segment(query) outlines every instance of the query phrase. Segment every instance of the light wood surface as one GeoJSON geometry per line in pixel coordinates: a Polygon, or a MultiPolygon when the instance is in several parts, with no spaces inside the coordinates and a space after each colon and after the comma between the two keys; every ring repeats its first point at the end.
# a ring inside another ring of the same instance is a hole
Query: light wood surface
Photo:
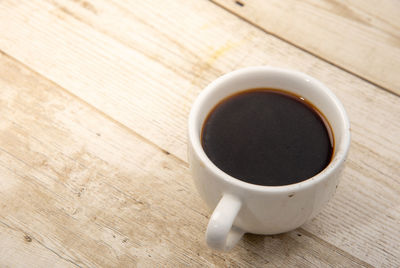
{"type": "MultiPolygon", "coordinates": [[[[394,94],[398,88],[397,72],[387,61],[373,67],[378,72],[384,67],[386,76],[380,80],[363,76],[363,68],[338,61],[331,65],[329,58],[317,57],[299,48],[301,43],[286,42],[262,30],[263,24],[253,25],[220,6],[208,1],[122,1],[100,0],[91,2],[82,0],[17,1],[3,0],[0,6],[0,266],[11,267],[131,267],[168,266],[295,267],[400,267],[400,120],[400,98],[394,94]],[[273,236],[247,235],[231,253],[214,252],[205,246],[204,233],[210,213],[196,192],[189,173],[186,157],[186,139],[187,117],[192,103],[197,95],[207,84],[220,75],[238,68],[253,65],[270,65],[295,69],[308,73],[328,85],[342,101],[351,119],[352,145],[347,165],[335,197],[324,211],[302,227],[289,233],[273,236]]],[[[381,8],[373,14],[390,17],[394,10],[381,8]]],[[[352,39],[345,38],[343,42],[356,47],[352,39]]],[[[395,54],[397,47],[390,47],[386,52],[395,54]]],[[[315,31],[304,23],[303,30],[315,31]]],[[[336,42],[332,36],[326,35],[325,39],[336,42]]],[[[259,4],[259,11],[265,10],[267,6],[259,4]]],[[[393,19],[393,27],[400,27],[393,19]]],[[[314,9],[315,14],[325,14],[314,9]]]]}
{"type": "Polygon", "coordinates": [[[382,1],[374,0],[308,0],[304,1],[290,0],[242,0],[238,1],[226,0],[213,0],[213,1],[235,13],[247,21],[262,29],[335,65],[386,89],[400,95],[400,2],[396,0],[386,0],[382,1]]]}

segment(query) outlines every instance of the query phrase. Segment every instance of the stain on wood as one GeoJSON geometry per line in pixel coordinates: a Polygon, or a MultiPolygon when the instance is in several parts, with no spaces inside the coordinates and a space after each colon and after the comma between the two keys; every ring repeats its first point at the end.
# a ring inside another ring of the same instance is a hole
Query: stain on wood
{"type": "Polygon", "coordinates": [[[244,3],[240,1],[235,1],[236,4],[242,7],[244,6],[244,3]]]}
{"type": "Polygon", "coordinates": [[[25,241],[29,243],[32,242],[32,238],[28,235],[25,235],[24,238],[25,241]]]}

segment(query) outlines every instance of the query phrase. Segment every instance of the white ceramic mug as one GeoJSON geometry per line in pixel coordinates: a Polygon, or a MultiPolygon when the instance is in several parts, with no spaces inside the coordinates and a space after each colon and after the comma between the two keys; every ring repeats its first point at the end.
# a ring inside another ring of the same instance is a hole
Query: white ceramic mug
{"type": "Polygon", "coordinates": [[[334,193],[338,183],[338,178],[344,164],[350,144],[350,131],[349,120],[343,107],[338,99],[325,85],[308,75],[295,71],[269,67],[249,67],[232,72],[220,77],[205,88],[198,97],[193,105],[189,118],[188,154],[191,171],[198,191],[209,207],[214,210],[209,222],[206,233],[206,241],[211,248],[223,250],[230,250],[246,232],[265,235],[285,232],[295,229],[317,214],[327,203],[334,193]],[[201,133],[203,124],[210,111],[223,99],[235,93],[254,88],[273,88],[280,89],[300,95],[317,107],[325,116],[331,126],[334,138],[333,155],[331,162],[324,170],[312,177],[298,183],[282,186],[262,186],[248,183],[235,178],[220,170],[206,155],[201,144],[201,133]]]}

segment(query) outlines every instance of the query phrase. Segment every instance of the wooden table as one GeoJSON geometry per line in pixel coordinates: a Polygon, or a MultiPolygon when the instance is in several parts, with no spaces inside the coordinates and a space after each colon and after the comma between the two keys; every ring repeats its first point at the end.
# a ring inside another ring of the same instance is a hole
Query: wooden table
{"type": "Polygon", "coordinates": [[[93,0],[1,0],[0,5],[0,267],[259,267],[400,267],[400,2],[393,0],[318,1],[270,0],[177,0],[173,1],[93,0]],[[204,235],[210,213],[194,188],[186,158],[186,137],[187,117],[194,99],[205,86],[220,75],[239,68],[254,65],[268,65],[296,69],[314,76],[331,88],[343,103],[351,119],[352,143],[348,162],[335,197],[318,216],[298,229],[281,235],[267,236],[248,235],[229,253],[214,252],[205,246],[204,235]]]}

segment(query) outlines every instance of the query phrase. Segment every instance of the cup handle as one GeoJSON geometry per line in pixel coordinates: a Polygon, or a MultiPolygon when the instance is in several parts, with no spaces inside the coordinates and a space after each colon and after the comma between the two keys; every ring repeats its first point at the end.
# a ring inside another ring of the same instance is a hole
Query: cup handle
{"type": "Polygon", "coordinates": [[[232,195],[228,194],[224,194],[220,200],[211,217],[209,223],[207,227],[206,236],[206,241],[209,247],[215,249],[227,251],[233,248],[243,235],[244,231],[237,227],[232,226],[235,219],[243,203],[236,197],[232,195]]]}

